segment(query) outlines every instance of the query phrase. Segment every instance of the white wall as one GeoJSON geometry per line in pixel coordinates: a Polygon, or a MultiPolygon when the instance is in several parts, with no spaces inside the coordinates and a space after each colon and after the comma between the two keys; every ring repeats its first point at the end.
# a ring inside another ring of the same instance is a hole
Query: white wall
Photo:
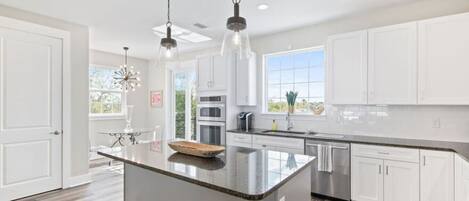
{"type": "MultiPolygon", "coordinates": [[[[318,118],[297,116],[293,117],[296,130],[302,130],[311,129],[318,132],[335,133],[355,135],[367,135],[393,137],[459,141],[469,142],[469,106],[391,106],[387,107],[365,106],[327,106],[327,116],[318,118]],[[440,121],[440,128],[433,128],[440,121]]],[[[469,12],[469,0],[427,0],[401,6],[393,7],[341,18],[336,20],[279,33],[256,37],[251,40],[251,46],[258,56],[258,107],[244,107],[243,111],[255,111],[255,127],[269,129],[273,119],[277,119],[282,129],[286,123],[284,115],[261,115],[262,87],[262,55],[269,53],[324,45],[328,36],[335,34],[394,24],[464,12],[469,12]]],[[[193,58],[197,55],[217,51],[217,49],[211,48],[206,50],[185,54],[183,58],[193,58]]]]}
{"type": "Polygon", "coordinates": [[[71,103],[72,107],[71,112],[71,152],[71,156],[64,156],[71,158],[71,176],[77,176],[87,174],[88,170],[88,135],[87,131],[88,125],[88,78],[88,67],[89,31],[87,27],[40,15],[9,7],[0,5],[0,15],[3,16],[17,19],[55,28],[64,30],[70,32],[71,36],[71,72],[72,76],[71,85],[71,103]]]}
{"type": "MultiPolygon", "coordinates": [[[[149,123],[148,119],[149,113],[148,107],[149,101],[148,85],[149,61],[132,57],[128,57],[128,64],[134,66],[136,71],[141,72],[141,87],[137,88],[136,91],[129,91],[127,97],[127,105],[134,105],[134,111],[132,123],[133,128],[149,128],[149,123]]],[[[123,118],[110,120],[98,119],[90,119],[89,124],[89,131],[91,144],[92,146],[101,145],[110,146],[115,140],[113,137],[97,133],[100,131],[104,131],[110,129],[123,129],[126,124],[125,119],[123,118]]],[[[90,50],[90,64],[103,65],[103,66],[116,67],[116,70],[123,64],[125,56],[121,55],[94,50],[90,50]]],[[[132,50],[130,46],[129,55],[132,55],[132,50]]]]}

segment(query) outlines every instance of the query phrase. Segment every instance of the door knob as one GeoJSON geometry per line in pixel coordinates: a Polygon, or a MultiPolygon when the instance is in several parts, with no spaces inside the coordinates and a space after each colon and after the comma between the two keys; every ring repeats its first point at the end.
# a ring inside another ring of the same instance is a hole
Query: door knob
{"type": "Polygon", "coordinates": [[[61,133],[61,132],[57,130],[52,132],[48,133],[50,134],[55,135],[60,135],[61,133]]]}

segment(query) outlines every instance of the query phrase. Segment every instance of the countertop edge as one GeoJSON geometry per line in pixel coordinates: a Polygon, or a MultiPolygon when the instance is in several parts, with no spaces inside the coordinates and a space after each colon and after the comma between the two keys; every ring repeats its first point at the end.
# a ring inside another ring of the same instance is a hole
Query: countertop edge
{"type": "Polygon", "coordinates": [[[312,160],[305,164],[303,166],[267,191],[263,193],[259,194],[247,194],[229,189],[221,187],[205,182],[197,180],[167,171],[166,171],[139,163],[129,160],[124,159],[113,155],[98,151],[98,155],[100,155],[119,161],[140,167],[144,169],[158,173],[177,179],[181,180],[217,191],[231,195],[237,197],[248,200],[261,200],[267,197],[277,190],[290,180],[301,172],[307,167],[311,166],[312,160]]]}
{"type": "MultiPolygon", "coordinates": [[[[314,137],[314,135],[281,135],[277,134],[261,133],[265,129],[255,129],[252,131],[242,131],[235,129],[230,130],[225,131],[227,132],[242,134],[246,134],[266,136],[281,137],[294,138],[298,139],[326,141],[333,142],[344,142],[362,144],[375,145],[397,147],[408,148],[421,149],[441,151],[450,151],[458,154],[462,158],[469,162],[469,142],[467,145],[467,150],[468,149],[467,153],[461,151],[456,148],[452,147],[445,147],[422,145],[413,145],[403,144],[388,142],[376,142],[363,140],[349,139],[326,138],[324,137],[314,137]]],[[[438,143],[445,143],[464,144],[459,142],[441,141],[430,140],[418,139],[394,138],[371,136],[353,135],[348,136],[351,137],[361,137],[365,138],[367,137],[384,140],[388,139],[399,140],[417,140],[438,143]]]]}

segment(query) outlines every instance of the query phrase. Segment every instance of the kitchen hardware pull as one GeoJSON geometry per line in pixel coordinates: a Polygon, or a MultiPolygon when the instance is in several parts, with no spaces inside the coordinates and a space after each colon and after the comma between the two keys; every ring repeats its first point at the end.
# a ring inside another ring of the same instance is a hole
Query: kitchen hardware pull
{"type": "Polygon", "coordinates": [[[60,133],[57,129],[56,131],[51,132],[48,134],[56,135],[60,135],[60,133]]]}
{"type": "Polygon", "coordinates": [[[423,166],[426,166],[426,156],[423,156],[423,166]]]}
{"type": "Polygon", "coordinates": [[[380,164],[379,166],[379,174],[383,173],[382,172],[382,169],[381,171],[382,166],[380,164]]]}
{"type": "MultiPolygon", "coordinates": [[[[337,149],[348,150],[348,147],[334,146],[332,146],[333,149],[337,149]]],[[[316,147],[319,145],[317,144],[306,144],[306,146],[312,146],[316,147]]]]}
{"type": "Polygon", "coordinates": [[[266,145],[262,145],[263,148],[264,146],[264,148],[268,146],[266,145]]]}
{"type": "Polygon", "coordinates": [[[389,175],[389,166],[386,166],[386,175],[389,175]]]}
{"type": "Polygon", "coordinates": [[[205,108],[210,107],[208,108],[218,107],[222,108],[226,106],[223,104],[205,104],[201,103],[203,104],[198,104],[197,107],[200,108],[205,108]]]}

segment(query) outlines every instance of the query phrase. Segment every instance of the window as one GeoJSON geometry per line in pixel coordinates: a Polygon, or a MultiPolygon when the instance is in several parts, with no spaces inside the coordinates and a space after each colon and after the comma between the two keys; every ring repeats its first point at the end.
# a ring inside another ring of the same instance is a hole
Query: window
{"type": "Polygon", "coordinates": [[[324,50],[321,46],[317,48],[311,48],[304,50],[300,50],[264,55],[264,64],[265,80],[264,89],[265,93],[264,112],[271,113],[286,113],[288,109],[285,95],[287,91],[294,91],[298,92],[295,107],[295,113],[312,114],[312,105],[315,103],[323,103],[325,95],[325,61],[324,50]]]}
{"type": "Polygon", "coordinates": [[[100,117],[119,116],[123,116],[123,108],[125,97],[122,90],[118,87],[113,85],[113,73],[117,68],[92,65],[89,69],[89,112],[91,117],[100,117]]]}

